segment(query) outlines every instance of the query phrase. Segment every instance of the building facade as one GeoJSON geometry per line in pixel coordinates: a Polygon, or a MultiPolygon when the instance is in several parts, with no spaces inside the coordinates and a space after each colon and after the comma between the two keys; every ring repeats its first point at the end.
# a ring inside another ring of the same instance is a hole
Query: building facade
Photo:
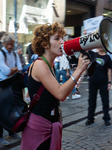
{"type": "Polygon", "coordinates": [[[60,24],[66,28],[67,34],[72,35],[73,38],[80,36],[82,33],[83,21],[90,18],[97,16],[101,16],[110,17],[112,20],[112,0],[60,0],[31,0],[1,0],[0,7],[0,31],[5,31],[14,33],[15,31],[15,25],[14,27],[15,19],[15,14],[14,7],[15,9],[14,1],[18,2],[17,3],[16,8],[17,6],[17,16],[16,20],[17,28],[17,38],[19,43],[23,45],[25,51],[27,44],[32,41],[33,36],[33,32],[35,27],[48,22],[52,23],[56,21],[60,23],[60,24]]]}
{"type": "Polygon", "coordinates": [[[0,31],[6,31],[6,0],[1,0],[0,3],[0,31]]]}

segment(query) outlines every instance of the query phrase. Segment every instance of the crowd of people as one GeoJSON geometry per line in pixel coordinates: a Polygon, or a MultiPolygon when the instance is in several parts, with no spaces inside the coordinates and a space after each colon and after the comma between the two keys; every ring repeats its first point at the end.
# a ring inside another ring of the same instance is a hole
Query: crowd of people
{"type": "MultiPolygon", "coordinates": [[[[74,55],[72,56],[67,57],[63,54],[64,55],[55,58],[54,63],[54,67],[55,73],[57,80],[59,83],[59,84],[63,84],[69,79],[71,75],[75,70],[77,66],[78,62],[78,60],[74,55]]],[[[76,99],[81,98],[80,91],[79,93],[79,88],[83,78],[83,75],[81,75],[81,76],[77,82],[77,83],[74,87],[71,93],[72,93],[72,99],[76,99]]],[[[70,98],[68,95],[66,99],[69,99],[70,98]]]]}
{"type": "MultiPolygon", "coordinates": [[[[64,55],[55,58],[54,63],[54,68],[56,77],[59,83],[59,84],[63,84],[69,79],[71,74],[72,74],[72,72],[69,59],[67,59],[67,57],[63,54],[64,55]]],[[[81,97],[81,95],[79,95],[79,92],[77,95],[76,91],[77,93],[75,86],[74,87],[71,93],[72,93],[72,99],[77,99],[81,97]]],[[[69,99],[69,97],[68,95],[66,99],[69,99]]]]}
{"type": "MultiPolygon", "coordinates": [[[[70,98],[70,93],[72,96],[72,100],[76,99],[81,98],[80,92],[79,88],[84,77],[84,73],[90,63],[90,61],[87,56],[80,53],[80,55],[77,59],[74,55],[66,57],[63,53],[61,46],[64,42],[63,38],[66,33],[63,27],[62,27],[56,22],[52,24],[46,24],[35,28],[34,33],[34,37],[31,43],[27,48],[26,53],[28,64],[31,59],[36,60],[31,63],[28,75],[28,91],[26,95],[24,100],[29,104],[32,99],[34,94],[36,94],[42,84],[45,88],[40,98],[40,99],[32,110],[26,126],[22,132],[22,139],[18,134],[13,132],[9,132],[9,136],[13,138],[21,138],[21,150],[31,150],[35,149],[40,150],[61,150],[62,126],[60,107],[60,102],[70,98]],[[39,57],[41,59],[35,59],[39,57]]],[[[94,121],[94,116],[96,107],[97,93],[99,89],[101,97],[103,107],[103,111],[104,115],[102,119],[103,119],[106,126],[111,124],[110,120],[111,118],[109,114],[109,91],[111,88],[111,76],[112,62],[110,56],[104,52],[104,50],[99,48],[96,52],[88,51],[91,56],[91,61],[96,63],[95,69],[92,75],[88,78],[89,87],[88,110],[88,114],[87,118],[86,125],[91,125],[94,121]]],[[[26,64],[24,57],[22,53],[22,46],[18,45],[17,51],[15,53],[14,48],[15,36],[12,34],[4,32],[0,32],[0,59],[2,63],[0,63],[0,81],[1,81],[12,75],[17,72],[22,72],[22,69],[26,64]],[[6,57],[7,58],[3,57],[5,52],[6,57]]],[[[3,137],[3,128],[4,127],[0,126],[0,144],[7,145],[11,144],[3,137]]]]}

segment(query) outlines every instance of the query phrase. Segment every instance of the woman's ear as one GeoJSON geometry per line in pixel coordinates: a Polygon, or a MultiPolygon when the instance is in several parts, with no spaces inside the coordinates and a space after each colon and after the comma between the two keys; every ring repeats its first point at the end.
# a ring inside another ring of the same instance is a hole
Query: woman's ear
{"type": "Polygon", "coordinates": [[[45,49],[49,49],[51,47],[47,44],[48,45],[44,46],[45,49]]]}
{"type": "Polygon", "coordinates": [[[45,49],[48,49],[48,46],[44,46],[45,49]]]}

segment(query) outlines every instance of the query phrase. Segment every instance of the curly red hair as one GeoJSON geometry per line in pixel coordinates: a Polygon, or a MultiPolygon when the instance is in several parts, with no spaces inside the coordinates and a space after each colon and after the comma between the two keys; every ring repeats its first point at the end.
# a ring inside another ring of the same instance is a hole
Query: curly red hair
{"type": "Polygon", "coordinates": [[[50,36],[56,34],[54,33],[58,32],[58,34],[64,36],[66,33],[63,27],[61,27],[59,23],[55,22],[55,23],[51,25],[51,24],[48,23],[35,28],[34,33],[34,37],[32,41],[32,48],[34,52],[34,53],[38,54],[38,56],[44,55],[43,54],[45,51],[45,47],[49,48],[50,46],[50,42],[49,44],[50,38],[50,36]]]}

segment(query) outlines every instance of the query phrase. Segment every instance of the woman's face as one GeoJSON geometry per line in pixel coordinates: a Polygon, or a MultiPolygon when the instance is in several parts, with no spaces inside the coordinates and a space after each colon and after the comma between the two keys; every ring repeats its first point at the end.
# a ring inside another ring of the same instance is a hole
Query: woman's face
{"type": "Polygon", "coordinates": [[[57,33],[56,33],[50,37],[50,46],[49,50],[56,56],[59,56],[63,54],[63,52],[61,46],[64,42],[63,37],[57,33]]]}

